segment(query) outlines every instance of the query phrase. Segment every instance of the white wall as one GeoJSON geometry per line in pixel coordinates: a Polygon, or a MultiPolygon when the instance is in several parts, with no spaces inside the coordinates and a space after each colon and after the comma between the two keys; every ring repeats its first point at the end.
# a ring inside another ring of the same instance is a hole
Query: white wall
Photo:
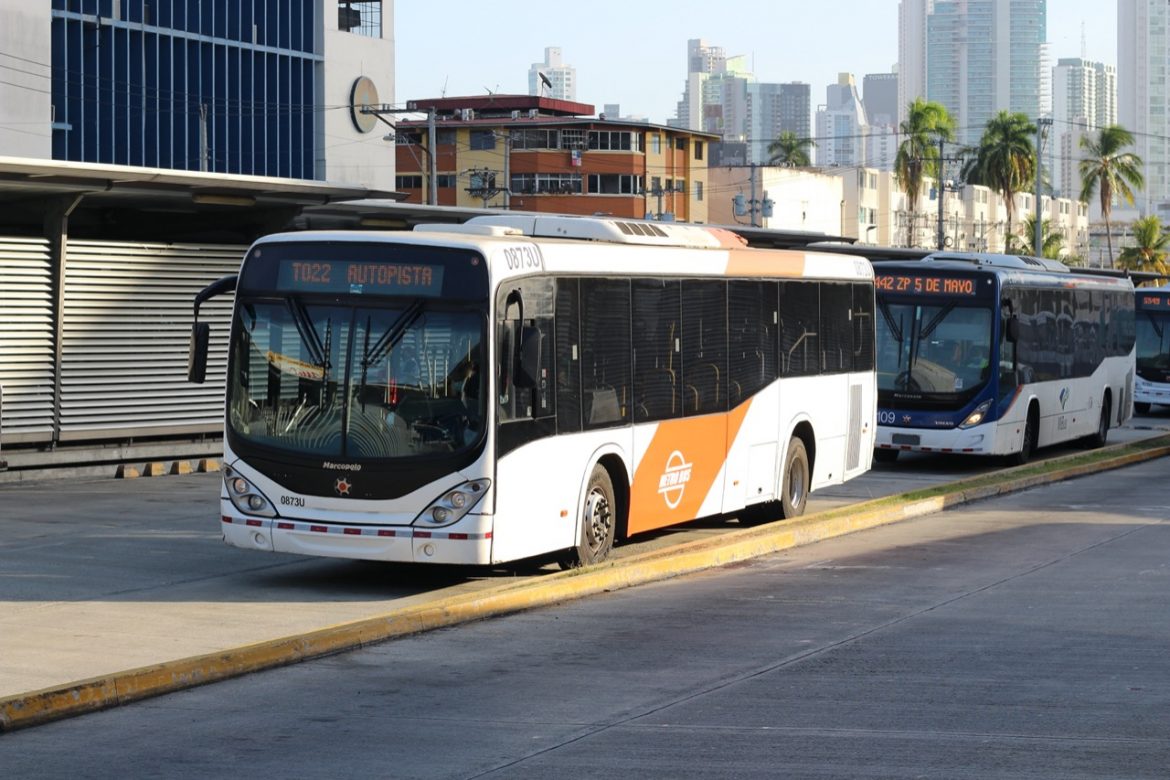
{"type": "MultiPolygon", "coordinates": [[[[337,27],[337,14],[326,13],[323,47],[325,62],[324,105],[329,106],[349,106],[353,83],[360,75],[372,79],[377,90],[379,103],[395,104],[394,41],[393,4],[383,3],[383,32],[381,40],[341,31],[337,27]]],[[[357,184],[378,189],[393,190],[395,181],[395,144],[382,139],[391,129],[380,121],[371,132],[362,133],[354,126],[350,110],[324,111],[323,149],[318,150],[317,159],[324,158],[324,178],[330,182],[357,184]]],[[[412,95],[405,99],[426,98],[434,95],[412,95]]],[[[388,115],[387,120],[395,121],[395,115],[388,115]]]]}
{"type": "Polygon", "coordinates": [[[0,64],[4,64],[0,86],[0,156],[26,157],[46,159],[52,155],[51,138],[52,105],[51,100],[51,15],[49,2],[30,2],[26,0],[0,0],[0,51],[9,56],[0,56],[0,64]]]}
{"type": "MultiPolygon", "coordinates": [[[[774,201],[773,216],[767,220],[757,215],[757,225],[764,228],[821,232],[832,235],[841,235],[843,190],[840,178],[805,170],[769,167],[756,169],[755,198],[762,199],[766,190],[768,198],[774,201]]],[[[746,201],[752,199],[749,168],[720,168],[708,168],[708,223],[721,225],[750,224],[750,216],[735,217],[731,199],[742,191],[746,201]]]]}

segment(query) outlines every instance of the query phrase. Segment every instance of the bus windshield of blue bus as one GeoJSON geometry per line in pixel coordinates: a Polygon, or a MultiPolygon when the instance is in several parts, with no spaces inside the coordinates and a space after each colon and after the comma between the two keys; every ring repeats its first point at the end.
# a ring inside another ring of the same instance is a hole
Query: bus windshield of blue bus
{"type": "Polygon", "coordinates": [[[1149,381],[1164,382],[1170,380],[1170,293],[1145,293],[1138,289],[1137,294],[1136,339],[1136,369],[1139,376],[1149,381]]]}
{"type": "Polygon", "coordinates": [[[884,396],[930,397],[938,401],[953,400],[957,406],[971,396],[991,378],[993,307],[964,300],[964,305],[955,302],[891,301],[879,295],[878,304],[880,315],[877,320],[877,364],[879,393],[884,396]]]}

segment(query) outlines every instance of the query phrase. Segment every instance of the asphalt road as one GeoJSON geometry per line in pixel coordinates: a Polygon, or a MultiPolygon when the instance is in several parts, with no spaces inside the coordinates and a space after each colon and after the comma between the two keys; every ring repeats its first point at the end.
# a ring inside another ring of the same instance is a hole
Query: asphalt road
{"type": "Polygon", "coordinates": [[[1170,757],[1170,528],[1165,497],[1166,461],[1158,460],[803,547],[745,564],[560,606],[445,630],[0,736],[0,766],[9,777],[393,777],[398,778],[729,777],[1165,778],[1170,757]]]}
{"type": "MultiPolygon", "coordinates": [[[[525,563],[492,571],[384,564],[256,553],[227,547],[219,539],[217,494],[220,477],[213,474],[131,480],[70,479],[4,487],[0,509],[0,698],[179,659],[216,653],[381,614],[440,598],[490,588],[506,578],[540,576],[541,568],[525,563]]],[[[883,465],[847,484],[812,494],[809,512],[969,476],[999,467],[979,458],[906,456],[893,466],[883,465]]],[[[615,550],[616,558],[724,532],[738,526],[722,518],[650,534],[615,550]]],[[[1152,419],[1112,433],[1111,443],[1164,433],[1165,418],[1152,419]]],[[[1053,448],[1045,457],[1077,451],[1069,448],[1053,448]]]]}

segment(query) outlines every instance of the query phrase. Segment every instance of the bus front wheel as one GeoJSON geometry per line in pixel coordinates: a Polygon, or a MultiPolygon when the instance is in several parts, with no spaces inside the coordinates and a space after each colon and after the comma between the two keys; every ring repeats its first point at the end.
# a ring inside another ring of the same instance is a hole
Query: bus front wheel
{"type": "Polygon", "coordinates": [[[592,471],[580,513],[580,528],[578,544],[567,553],[559,562],[563,569],[575,568],[600,562],[608,556],[614,544],[616,533],[616,516],[617,506],[611,478],[607,470],[598,464],[592,471]]]}
{"type": "Polygon", "coordinates": [[[1024,429],[1021,449],[1008,458],[1010,465],[1024,465],[1030,460],[1036,448],[1038,438],[1039,420],[1038,408],[1034,404],[1029,410],[1024,429]]]}
{"type": "Polygon", "coordinates": [[[899,456],[900,450],[879,448],[873,451],[873,460],[878,463],[892,463],[896,462],[899,456]]]}
{"type": "Polygon", "coordinates": [[[810,468],[805,445],[799,437],[793,437],[790,441],[782,485],[781,501],[783,518],[791,518],[801,515],[804,511],[810,488],[810,468]]]}
{"type": "Polygon", "coordinates": [[[1134,411],[1138,414],[1144,415],[1149,413],[1151,407],[1151,403],[1142,402],[1138,402],[1134,401],[1134,411]]]}

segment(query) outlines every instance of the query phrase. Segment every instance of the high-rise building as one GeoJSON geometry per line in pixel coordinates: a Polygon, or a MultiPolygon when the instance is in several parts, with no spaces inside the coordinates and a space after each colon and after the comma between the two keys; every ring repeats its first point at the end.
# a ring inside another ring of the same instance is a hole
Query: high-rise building
{"type": "Polygon", "coordinates": [[[750,82],[745,85],[747,100],[747,110],[744,134],[748,143],[748,162],[766,163],[769,158],[768,147],[783,131],[790,131],[802,138],[811,138],[810,96],[809,85],[804,83],[764,83],[750,82]]]}
{"type": "Polygon", "coordinates": [[[322,3],[317,0],[290,0],[277,4],[255,0],[202,0],[198,3],[167,0],[152,3],[75,0],[30,3],[25,0],[0,0],[0,19],[6,32],[2,63],[8,68],[0,82],[0,149],[10,155],[90,163],[349,182],[391,190],[394,180],[394,158],[376,118],[354,106],[394,102],[393,6],[378,2],[322,3]],[[340,104],[346,111],[322,110],[340,104]]]}
{"type": "Polygon", "coordinates": [[[1112,66],[1076,58],[1061,58],[1053,71],[1053,116],[1052,163],[1052,182],[1054,191],[1063,197],[1078,198],[1080,185],[1078,168],[1080,157],[1080,138],[1085,134],[1116,123],[1117,115],[1116,69],[1112,66]]]}
{"type": "Polygon", "coordinates": [[[864,75],[863,82],[862,97],[869,123],[875,126],[895,126],[898,121],[899,94],[897,73],[878,73],[864,75]]]}
{"type": "Polygon", "coordinates": [[[906,118],[906,108],[916,99],[927,95],[926,86],[927,19],[933,7],[933,0],[901,0],[899,4],[899,57],[897,73],[898,79],[898,111],[896,119],[899,124],[906,118]]]}
{"type": "Polygon", "coordinates": [[[865,164],[866,137],[869,129],[865,108],[851,73],[840,73],[837,84],[828,86],[826,92],[826,104],[818,108],[816,119],[816,161],[819,166],[859,166],[865,164]]]}
{"type": "Polygon", "coordinates": [[[723,47],[708,46],[703,39],[690,39],[687,44],[687,76],[682,98],[677,105],[676,117],[668,120],[669,126],[698,130],[703,129],[704,85],[711,75],[726,72],[726,56],[723,47]]]}
{"type": "Polygon", "coordinates": [[[1143,215],[1158,214],[1166,218],[1170,209],[1170,177],[1166,168],[1170,160],[1170,117],[1167,113],[1170,94],[1165,76],[1170,65],[1167,52],[1170,45],[1170,6],[1163,0],[1118,0],[1118,66],[1117,71],[1119,123],[1135,135],[1135,148],[1128,149],[1142,158],[1145,188],[1136,194],[1137,204],[1143,215]]]}
{"type": "Polygon", "coordinates": [[[544,51],[544,62],[532,64],[528,72],[528,94],[570,101],[576,101],[576,72],[574,67],[564,64],[561,47],[546,47],[544,51]]]}
{"type": "Polygon", "coordinates": [[[1000,110],[1021,112],[1034,119],[1049,110],[1051,95],[1048,78],[1046,38],[1047,32],[1046,0],[901,0],[900,15],[899,110],[903,119],[906,106],[919,96],[943,104],[955,119],[960,142],[975,143],[987,122],[1000,110]]]}

